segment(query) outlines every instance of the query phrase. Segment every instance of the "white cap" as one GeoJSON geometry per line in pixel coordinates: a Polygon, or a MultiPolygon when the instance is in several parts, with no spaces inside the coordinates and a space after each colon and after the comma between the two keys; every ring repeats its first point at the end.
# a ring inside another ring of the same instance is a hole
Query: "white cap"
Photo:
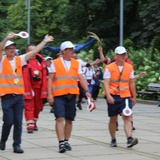
{"type": "Polygon", "coordinates": [[[13,44],[13,45],[17,45],[12,41],[8,40],[5,45],[4,48],[4,49],[9,46],[13,44]]]}
{"type": "Polygon", "coordinates": [[[116,47],[114,52],[116,53],[114,54],[122,54],[127,53],[127,50],[122,46],[118,46],[119,47],[116,47]]]}
{"type": "Polygon", "coordinates": [[[48,56],[46,58],[45,56],[45,61],[49,60],[53,60],[53,58],[48,56]]]}
{"type": "Polygon", "coordinates": [[[68,41],[66,41],[62,43],[60,47],[61,52],[62,51],[66,49],[67,48],[74,48],[75,47],[72,42],[68,41]]]}

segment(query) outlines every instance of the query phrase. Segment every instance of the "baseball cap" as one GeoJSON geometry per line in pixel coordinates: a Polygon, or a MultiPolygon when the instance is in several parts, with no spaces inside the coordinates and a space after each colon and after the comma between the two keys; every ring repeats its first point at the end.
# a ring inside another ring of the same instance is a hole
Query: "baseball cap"
{"type": "Polygon", "coordinates": [[[48,56],[46,58],[45,56],[45,61],[49,60],[53,60],[53,58],[48,56]]]}
{"type": "Polygon", "coordinates": [[[5,45],[4,48],[4,49],[9,46],[11,45],[15,45],[17,44],[12,41],[8,40],[5,45]]]}
{"type": "Polygon", "coordinates": [[[114,52],[116,53],[114,54],[122,54],[127,53],[127,50],[122,46],[118,46],[119,47],[116,47],[114,52]]]}
{"type": "Polygon", "coordinates": [[[62,51],[66,49],[67,48],[74,48],[75,47],[72,42],[68,41],[66,41],[62,43],[60,47],[61,52],[62,51]]]}

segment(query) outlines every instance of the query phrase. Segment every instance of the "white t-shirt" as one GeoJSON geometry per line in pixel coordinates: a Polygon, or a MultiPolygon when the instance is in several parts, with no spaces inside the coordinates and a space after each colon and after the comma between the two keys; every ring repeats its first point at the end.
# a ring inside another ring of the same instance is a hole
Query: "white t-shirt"
{"type": "Polygon", "coordinates": [[[95,75],[95,71],[93,67],[90,68],[90,70],[87,66],[86,68],[85,75],[85,79],[88,80],[94,79],[93,78],[94,73],[95,75]]]}
{"type": "MultiPolygon", "coordinates": [[[[110,78],[111,77],[110,72],[107,67],[104,72],[103,78],[105,79],[106,78],[110,78]]],[[[130,79],[133,79],[134,77],[134,71],[133,69],[130,75],[130,79]]],[[[123,69],[123,66],[118,66],[120,73],[123,69]]]]}
{"type": "Polygon", "coordinates": [[[76,60],[80,62],[78,63],[80,63],[81,67],[85,67],[87,63],[87,62],[82,61],[84,60],[78,59],[76,60]]]}
{"type": "Polygon", "coordinates": [[[85,71],[86,68],[85,67],[87,63],[87,62],[82,61],[84,60],[78,59],[76,60],[80,63],[81,69],[84,75],[85,71]]]}
{"type": "MultiPolygon", "coordinates": [[[[71,61],[64,60],[63,57],[60,57],[61,61],[62,61],[63,65],[68,73],[69,70],[71,65],[71,61]]],[[[53,60],[50,68],[49,66],[49,73],[55,73],[56,71],[56,70],[53,60]]],[[[79,62],[78,74],[83,74],[82,70],[81,69],[80,63],[79,62]]]]}

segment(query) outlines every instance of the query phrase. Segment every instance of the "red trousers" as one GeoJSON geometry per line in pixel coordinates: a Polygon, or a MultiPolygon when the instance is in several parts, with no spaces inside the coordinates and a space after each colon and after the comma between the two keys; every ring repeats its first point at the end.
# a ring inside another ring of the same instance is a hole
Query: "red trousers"
{"type": "Polygon", "coordinates": [[[27,125],[31,123],[36,123],[37,119],[39,118],[39,114],[43,106],[43,100],[44,99],[40,98],[41,94],[41,89],[37,88],[32,89],[34,90],[34,94],[35,94],[33,98],[31,99],[25,99],[25,107],[24,111],[25,117],[27,124],[27,125]]]}

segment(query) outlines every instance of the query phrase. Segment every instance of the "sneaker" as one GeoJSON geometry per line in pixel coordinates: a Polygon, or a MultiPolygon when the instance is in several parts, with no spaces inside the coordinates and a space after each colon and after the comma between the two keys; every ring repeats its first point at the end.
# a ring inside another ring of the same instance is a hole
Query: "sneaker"
{"type": "Polygon", "coordinates": [[[66,150],[71,151],[69,150],[73,150],[72,149],[69,143],[67,142],[65,142],[65,146],[66,150]]]}
{"type": "Polygon", "coordinates": [[[31,128],[27,130],[29,134],[33,133],[33,129],[31,128]]]}
{"type": "Polygon", "coordinates": [[[38,128],[36,124],[35,123],[34,130],[34,131],[38,131],[38,128]]]}
{"type": "Polygon", "coordinates": [[[136,129],[133,125],[132,130],[136,130],[136,129]]]}
{"type": "Polygon", "coordinates": [[[136,138],[129,138],[127,144],[127,148],[130,148],[137,144],[138,144],[138,139],[136,138]]]}
{"type": "Polygon", "coordinates": [[[19,148],[14,148],[13,152],[19,154],[20,154],[24,153],[23,148],[22,150],[19,146],[19,148]]]}
{"type": "Polygon", "coordinates": [[[54,113],[54,108],[51,108],[50,111],[50,113],[54,113]]]}
{"type": "Polygon", "coordinates": [[[64,153],[66,150],[66,148],[64,144],[65,143],[59,145],[59,153],[64,153]]]}
{"type": "Polygon", "coordinates": [[[5,142],[0,142],[0,148],[1,150],[5,150],[5,142]]]}
{"type": "Polygon", "coordinates": [[[80,104],[78,101],[77,106],[79,109],[80,110],[82,110],[81,102],[80,104]]]}
{"type": "Polygon", "coordinates": [[[111,142],[111,147],[117,147],[117,144],[116,139],[112,139],[111,142]]]}

